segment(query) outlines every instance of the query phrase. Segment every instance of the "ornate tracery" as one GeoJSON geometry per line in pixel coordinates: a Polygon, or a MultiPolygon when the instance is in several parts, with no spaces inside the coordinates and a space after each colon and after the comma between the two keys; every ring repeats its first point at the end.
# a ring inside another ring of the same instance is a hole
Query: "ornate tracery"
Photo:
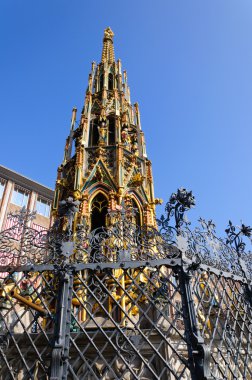
{"type": "Polygon", "coordinates": [[[113,41],[114,33],[109,27],[104,31],[102,59],[99,64],[92,63],[92,70],[89,76],[88,86],[79,124],[75,123],[77,110],[73,109],[70,132],[66,143],[64,160],[58,170],[58,177],[56,185],[55,198],[53,210],[55,216],[58,216],[58,206],[60,201],[70,196],[76,200],[80,201],[80,210],[76,216],[75,225],[85,222],[92,230],[94,207],[91,203],[93,191],[105,190],[108,201],[107,207],[112,210],[121,208],[124,204],[129,204],[128,199],[132,197],[138,200],[134,207],[137,212],[137,223],[150,226],[155,226],[155,203],[151,163],[147,158],[143,132],[141,128],[139,107],[137,103],[131,104],[127,75],[126,71],[122,72],[121,61],[115,59],[113,41]],[[73,155],[73,147],[76,147],[73,155]]]}

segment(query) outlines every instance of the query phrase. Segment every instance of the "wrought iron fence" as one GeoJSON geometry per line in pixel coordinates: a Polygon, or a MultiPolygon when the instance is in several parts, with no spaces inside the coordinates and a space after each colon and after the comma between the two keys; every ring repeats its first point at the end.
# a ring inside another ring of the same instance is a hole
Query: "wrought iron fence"
{"type": "Polygon", "coordinates": [[[243,225],[238,230],[230,223],[226,231],[227,239],[221,239],[216,236],[213,223],[200,220],[200,227],[192,230],[184,218],[184,213],[194,205],[193,194],[181,189],[172,196],[166,207],[167,215],[158,221],[159,230],[152,228],[140,228],[133,223],[129,212],[110,212],[110,226],[91,233],[85,225],[77,226],[74,235],[70,227],[71,223],[66,224],[65,232],[59,232],[60,220],[51,230],[39,232],[29,227],[29,219],[34,217],[23,210],[20,214],[9,215],[16,220],[12,227],[0,233],[0,379],[108,379],[142,380],[159,379],[203,379],[252,379],[252,350],[251,343],[252,325],[251,252],[245,252],[244,238],[251,239],[251,229],[243,225]]]}

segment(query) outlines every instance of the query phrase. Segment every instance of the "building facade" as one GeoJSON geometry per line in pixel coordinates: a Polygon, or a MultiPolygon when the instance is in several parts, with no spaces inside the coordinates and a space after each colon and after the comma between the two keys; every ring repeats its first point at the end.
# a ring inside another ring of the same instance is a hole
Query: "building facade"
{"type": "Polygon", "coordinates": [[[53,198],[53,190],[32,180],[5,167],[0,165],[0,231],[12,227],[13,219],[8,218],[8,214],[14,212],[18,211],[23,207],[25,207],[27,211],[31,212],[36,211],[35,218],[30,222],[30,226],[38,231],[49,228],[50,224],[50,211],[53,198]]]}

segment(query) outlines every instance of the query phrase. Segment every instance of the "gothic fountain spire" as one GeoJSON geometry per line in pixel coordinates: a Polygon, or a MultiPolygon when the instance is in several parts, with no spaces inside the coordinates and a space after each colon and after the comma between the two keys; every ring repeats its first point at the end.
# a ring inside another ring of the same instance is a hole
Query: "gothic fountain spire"
{"type": "Polygon", "coordinates": [[[108,210],[117,210],[124,206],[136,210],[135,223],[142,225],[155,226],[155,206],[157,201],[154,197],[154,189],[151,162],[147,157],[144,134],[140,122],[140,113],[138,104],[131,104],[126,70],[122,71],[121,60],[115,61],[113,41],[114,34],[109,27],[104,30],[102,55],[101,62],[96,65],[93,61],[88,81],[88,86],[79,122],[75,122],[77,110],[73,110],[70,134],[67,139],[65,150],[64,160],[59,167],[53,208],[55,216],[59,215],[59,202],[70,197],[80,202],[80,207],[73,222],[75,225],[85,223],[92,230],[98,227],[107,226],[108,220],[106,216],[108,210]]]}

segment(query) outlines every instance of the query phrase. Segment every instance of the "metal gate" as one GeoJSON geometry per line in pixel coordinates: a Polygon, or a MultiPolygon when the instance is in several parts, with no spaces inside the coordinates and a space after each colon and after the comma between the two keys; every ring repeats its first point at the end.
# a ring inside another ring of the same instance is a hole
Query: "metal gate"
{"type": "Polygon", "coordinates": [[[246,252],[242,236],[250,237],[251,229],[245,226],[239,232],[230,224],[227,230],[227,241],[216,238],[213,223],[201,220],[201,228],[191,229],[183,221],[183,214],[187,207],[174,209],[175,204],[181,206],[177,200],[169,205],[167,218],[159,219],[160,230],[138,227],[129,222],[126,214],[116,225],[88,233],[86,226],[78,226],[76,235],[59,234],[55,227],[48,231],[37,231],[29,227],[29,215],[23,211],[19,214],[10,215],[16,222],[10,229],[0,233],[0,274],[1,278],[0,299],[0,379],[104,379],[139,379],[143,380],[158,379],[252,379],[252,358],[251,345],[252,323],[251,254],[246,252]],[[171,226],[171,215],[175,215],[175,224],[171,226]]]}

